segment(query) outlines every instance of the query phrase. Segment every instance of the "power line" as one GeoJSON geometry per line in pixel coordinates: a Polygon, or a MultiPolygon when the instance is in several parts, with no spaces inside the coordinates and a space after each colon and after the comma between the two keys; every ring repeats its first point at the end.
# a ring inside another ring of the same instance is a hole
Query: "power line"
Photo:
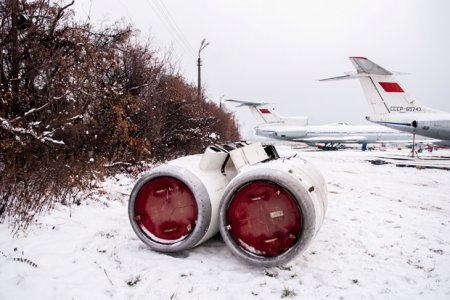
{"type": "Polygon", "coordinates": [[[173,17],[172,16],[166,6],[162,0],[157,0],[156,2],[160,4],[163,10],[166,14],[171,22],[174,26],[173,26],[175,30],[188,47],[192,53],[193,55],[194,53],[193,49],[192,47],[188,40],[187,40],[185,36],[173,17]]]}
{"type": "Polygon", "coordinates": [[[185,51],[195,57],[194,51],[190,45],[186,40],[181,32],[178,27],[173,19],[170,15],[167,9],[162,8],[159,2],[155,0],[155,7],[150,0],[146,0],[147,3],[161,21],[166,28],[178,41],[185,51]],[[172,18],[173,22],[170,21],[172,18]]]}

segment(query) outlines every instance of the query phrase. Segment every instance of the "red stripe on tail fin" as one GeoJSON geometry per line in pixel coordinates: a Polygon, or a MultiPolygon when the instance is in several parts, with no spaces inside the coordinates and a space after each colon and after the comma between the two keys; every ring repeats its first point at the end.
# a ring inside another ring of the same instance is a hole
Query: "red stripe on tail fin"
{"type": "Polygon", "coordinates": [[[404,93],[404,91],[400,86],[400,85],[394,82],[378,82],[385,91],[386,92],[395,92],[404,93]]]}
{"type": "Polygon", "coordinates": [[[270,110],[265,108],[260,109],[258,110],[263,114],[270,114],[270,110]]]}

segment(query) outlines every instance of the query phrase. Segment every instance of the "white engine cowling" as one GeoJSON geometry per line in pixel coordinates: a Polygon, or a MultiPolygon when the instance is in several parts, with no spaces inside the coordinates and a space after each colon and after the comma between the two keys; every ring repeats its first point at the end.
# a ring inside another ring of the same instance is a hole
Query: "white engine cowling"
{"type": "Polygon", "coordinates": [[[226,145],[212,145],[201,155],[192,155],[176,159],[153,169],[136,183],[130,195],[129,208],[129,217],[133,230],[142,241],[154,250],[162,252],[176,252],[192,248],[207,240],[220,231],[225,242],[234,254],[250,263],[263,266],[272,266],[284,264],[304,250],[317,233],[323,221],[327,204],[327,190],[325,182],[318,170],[305,160],[297,158],[279,158],[274,146],[263,146],[259,144],[234,143],[226,145]]]}
{"type": "Polygon", "coordinates": [[[201,155],[195,155],[181,158],[156,168],[152,170],[137,182],[130,196],[129,209],[129,217],[134,231],[143,242],[155,250],[163,252],[174,252],[192,248],[206,238],[217,232],[217,209],[220,199],[221,193],[228,182],[224,176],[218,172],[204,172],[197,167],[201,159],[201,155]]]}
{"type": "Polygon", "coordinates": [[[225,242],[235,255],[252,264],[262,266],[276,266],[284,264],[305,250],[320,228],[324,218],[327,206],[327,188],[323,177],[315,167],[306,161],[301,159],[292,158],[274,160],[253,166],[249,166],[234,178],[228,185],[224,192],[220,206],[220,232],[225,242]]]}
{"type": "MultiPolygon", "coordinates": [[[[260,144],[233,143],[226,145],[215,145],[208,147],[203,155],[192,155],[176,159],[153,169],[136,183],[131,193],[128,210],[131,224],[134,231],[142,241],[154,250],[164,252],[176,252],[191,248],[207,240],[219,231],[218,212],[221,197],[226,186],[237,173],[237,168],[228,154],[232,152],[242,153],[243,149],[254,154],[252,163],[256,163],[269,158],[260,144]]],[[[239,162],[244,167],[248,161],[244,156],[236,155],[245,158],[239,162]]]]}

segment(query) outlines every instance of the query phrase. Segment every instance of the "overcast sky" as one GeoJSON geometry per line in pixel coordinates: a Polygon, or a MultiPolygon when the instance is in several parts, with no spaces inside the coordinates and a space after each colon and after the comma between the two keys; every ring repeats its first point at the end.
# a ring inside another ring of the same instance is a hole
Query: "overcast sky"
{"type": "MultiPolygon", "coordinates": [[[[366,124],[364,117],[369,113],[359,82],[355,80],[318,83],[317,79],[341,75],[345,71],[353,71],[348,56],[365,56],[388,70],[405,72],[410,74],[399,78],[405,89],[425,105],[450,112],[450,0],[355,0],[351,1],[321,0],[188,0],[74,0],[78,19],[90,18],[97,24],[103,23],[108,24],[121,19],[132,24],[140,30],[143,39],[151,35],[156,47],[167,49],[172,47],[175,59],[179,60],[180,71],[189,82],[197,83],[197,72],[196,61],[201,40],[205,37],[211,44],[202,51],[202,83],[210,100],[218,102],[221,97],[274,103],[280,113],[286,116],[308,115],[310,125],[344,121],[359,124],[366,124]]],[[[245,108],[236,109],[231,103],[225,103],[230,110],[235,111],[246,134],[255,123],[245,108]]]]}

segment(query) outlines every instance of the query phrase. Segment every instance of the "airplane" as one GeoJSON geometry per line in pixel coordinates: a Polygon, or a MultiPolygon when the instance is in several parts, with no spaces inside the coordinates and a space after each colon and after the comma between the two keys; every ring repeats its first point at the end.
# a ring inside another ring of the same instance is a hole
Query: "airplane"
{"type": "Polygon", "coordinates": [[[414,138],[416,134],[425,137],[437,139],[433,144],[441,146],[450,146],[450,113],[430,108],[421,104],[410,96],[400,85],[393,75],[397,75],[402,73],[394,73],[387,70],[364,57],[349,57],[352,63],[356,69],[356,73],[347,73],[343,76],[329,78],[318,80],[325,81],[359,78],[360,82],[370,109],[371,114],[365,118],[371,122],[413,134],[414,138]]]}
{"type": "Polygon", "coordinates": [[[301,142],[305,143],[311,146],[317,146],[324,143],[323,150],[336,150],[343,144],[355,143],[363,145],[363,150],[370,143],[406,143],[412,141],[412,134],[409,134],[381,126],[371,125],[355,125],[347,123],[338,123],[322,125],[308,125],[308,118],[303,116],[301,117],[283,117],[277,114],[274,108],[269,103],[244,101],[232,99],[225,100],[239,104],[237,107],[245,106],[249,108],[254,117],[258,120],[259,124],[255,128],[256,135],[279,140],[301,142]]]}

